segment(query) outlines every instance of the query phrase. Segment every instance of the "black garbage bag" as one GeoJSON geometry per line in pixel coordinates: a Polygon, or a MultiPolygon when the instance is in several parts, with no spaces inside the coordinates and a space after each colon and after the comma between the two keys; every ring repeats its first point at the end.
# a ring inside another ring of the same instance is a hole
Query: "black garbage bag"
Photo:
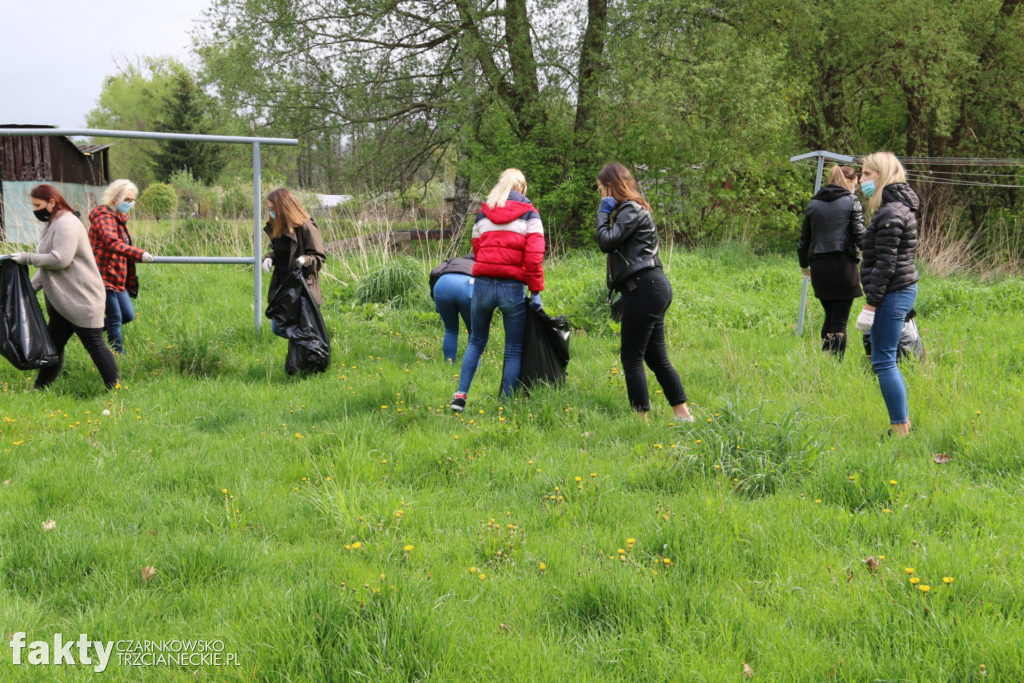
{"type": "Polygon", "coordinates": [[[565,316],[552,317],[543,311],[527,306],[527,315],[521,368],[518,387],[527,392],[538,382],[561,383],[565,379],[570,358],[569,344],[570,336],[570,324],[565,316]]]}
{"type": "Polygon", "coordinates": [[[58,358],[35,293],[28,275],[28,266],[16,263],[9,256],[0,258],[0,354],[21,370],[37,369],[57,363],[58,358]]]}
{"type": "Polygon", "coordinates": [[[267,317],[275,321],[289,342],[285,365],[286,374],[323,372],[330,366],[330,342],[322,316],[310,293],[300,268],[295,268],[270,295],[266,312],[267,317]]]}
{"type": "MultiPolygon", "coordinates": [[[[923,343],[915,319],[917,310],[911,309],[906,317],[898,346],[897,359],[900,360],[912,357],[923,361],[925,354],[923,343]]],[[[871,354],[871,335],[869,331],[863,334],[864,351],[869,357],[871,354]]]]}

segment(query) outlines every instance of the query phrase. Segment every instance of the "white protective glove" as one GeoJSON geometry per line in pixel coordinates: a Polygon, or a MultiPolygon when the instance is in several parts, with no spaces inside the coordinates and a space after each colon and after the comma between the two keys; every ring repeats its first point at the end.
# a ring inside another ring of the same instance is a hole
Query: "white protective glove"
{"type": "Polygon", "coordinates": [[[142,262],[149,263],[155,261],[155,256],[154,256],[148,252],[143,252],[141,258],[142,262]]]}
{"type": "Polygon", "coordinates": [[[29,264],[29,254],[22,252],[17,252],[12,254],[12,258],[16,263],[23,264],[29,264]]]}
{"type": "Polygon", "coordinates": [[[271,270],[273,262],[272,258],[268,257],[263,260],[262,264],[262,268],[265,273],[269,273],[271,270]]]}
{"type": "Polygon", "coordinates": [[[874,310],[863,309],[858,316],[855,324],[856,328],[862,332],[870,332],[873,325],[875,314],[874,310]]]}
{"type": "Polygon", "coordinates": [[[310,260],[308,257],[301,255],[297,257],[296,262],[299,267],[303,267],[307,265],[310,260]]]}

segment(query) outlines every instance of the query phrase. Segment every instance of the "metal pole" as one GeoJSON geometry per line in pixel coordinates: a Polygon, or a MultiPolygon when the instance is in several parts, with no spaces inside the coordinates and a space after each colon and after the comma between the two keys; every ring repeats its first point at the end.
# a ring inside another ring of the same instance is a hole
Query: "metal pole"
{"type": "Polygon", "coordinates": [[[252,261],[254,269],[253,285],[254,289],[254,326],[257,333],[261,332],[263,319],[262,302],[261,238],[261,224],[262,202],[260,142],[253,142],[253,228],[252,261]]]}
{"type": "Polygon", "coordinates": [[[153,263],[182,264],[239,264],[252,265],[252,257],[209,257],[159,256],[154,258],[153,263]]]}
{"type": "MultiPolygon", "coordinates": [[[[810,278],[807,275],[803,276],[802,288],[796,333],[798,336],[802,336],[806,314],[806,310],[808,287],[810,278]]],[[[814,184],[814,194],[820,191],[825,158],[824,154],[819,153],[817,157],[816,173],[814,184]]]]}

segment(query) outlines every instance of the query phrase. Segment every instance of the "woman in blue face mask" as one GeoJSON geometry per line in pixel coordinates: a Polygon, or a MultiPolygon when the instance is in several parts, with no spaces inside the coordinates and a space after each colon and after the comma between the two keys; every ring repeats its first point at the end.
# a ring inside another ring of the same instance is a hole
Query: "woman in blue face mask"
{"type": "Polygon", "coordinates": [[[124,353],[122,326],[131,322],[136,317],[132,300],[138,293],[138,282],[134,263],[141,261],[148,262],[154,259],[152,255],[133,245],[127,226],[128,218],[138,195],[138,189],[130,180],[120,179],[111,183],[106,189],[103,196],[103,204],[92,210],[89,215],[89,238],[106,292],[106,308],[104,322],[104,329],[111,347],[116,353],[124,353]]]}
{"type": "Polygon", "coordinates": [[[897,364],[899,342],[907,315],[916,301],[919,276],[915,266],[920,200],[907,183],[905,170],[895,155],[886,151],[868,155],[863,161],[859,187],[867,200],[868,211],[873,215],[862,241],[863,257],[860,274],[867,302],[857,319],[856,328],[871,334],[871,359],[889,415],[892,434],[903,436],[910,431],[910,423],[906,386],[897,364]]]}

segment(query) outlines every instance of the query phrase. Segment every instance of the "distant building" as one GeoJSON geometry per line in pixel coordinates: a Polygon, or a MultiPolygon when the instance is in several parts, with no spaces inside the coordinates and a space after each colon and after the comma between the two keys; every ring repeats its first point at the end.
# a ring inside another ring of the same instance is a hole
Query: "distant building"
{"type": "MultiPolygon", "coordinates": [[[[20,244],[35,244],[43,225],[34,217],[28,195],[33,186],[42,183],[52,184],[63,194],[73,208],[84,216],[100,202],[103,190],[110,181],[108,145],[76,146],[70,139],[60,136],[0,136],[0,240],[20,244]]],[[[54,128],[46,125],[9,125],[0,125],[0,129],[23,128],[54,128]]]]}

